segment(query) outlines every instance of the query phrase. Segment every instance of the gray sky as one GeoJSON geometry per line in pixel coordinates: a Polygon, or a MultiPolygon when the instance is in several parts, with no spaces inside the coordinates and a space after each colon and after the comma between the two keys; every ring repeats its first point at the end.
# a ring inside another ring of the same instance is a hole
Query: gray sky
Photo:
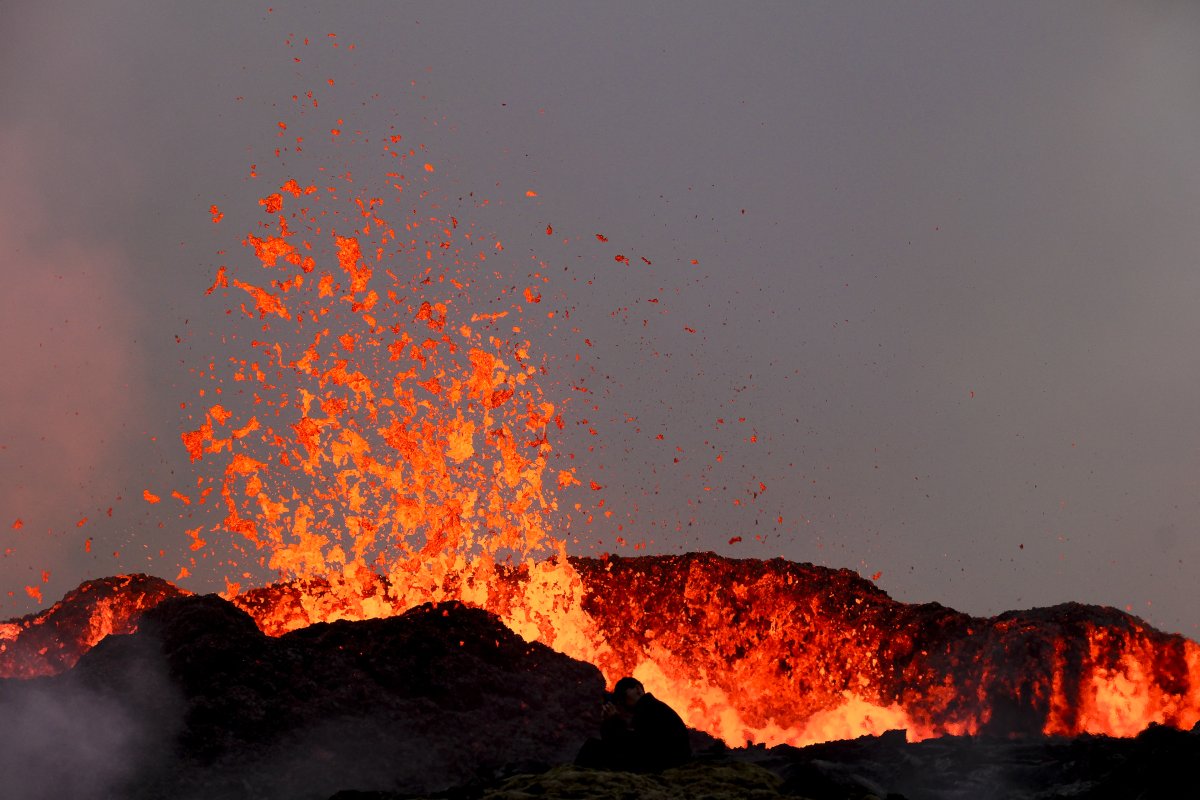
{"type": "MultiPolygon", "coordinates": [[[[35,608],[22,587],[37,584],[51,601],[83,579],[130,570],[175,577],[195,521],[167,495],[196,481],[179,439],[206,360],[220,356],[226,305],[204,296],[219,263],[249,264],[237,242],[262,217],[256,199],[326,163],[354,165],[358,181],[383,180],[350,144],[312,137],[304,157],[274,156],[280,119],[315,133],[337,120],[378,140],[393,130],[426,146],[445,196],[488,196],[471,219],[504,240],[514,276],[539,258],[555,276],[546,305],[570,310],[572,326],[536,343],[551,361],[546,396],[562,404],[581,380],[594,391],[596,409],[573,403],[558,451],[574,453],[580,479],[603,484],[607,521],[563,513],[573,553],[715,551],[738,557],[783,557],[859,570],[901,601],[937,601],[977,615],[1071,600],[1125,607],[1163,628],[1198,636],[1194,571],[1200,562],[1200,313],[1200,143],[1200,13],[1187,3],[718,4],[278,4],[125,2],[73,4],[38,1],[0,5],[0,375],[0,617],[35,608]],[[321,106],[301,116],[291,98],[318,90],[321,106]],[[227,214],[213,226],[210,204],[227,214]]],[[[183,585],[201,591],[219,587],[212,564],[183,585]]],[[[559,498],[564,510],[597,499],[577,489],[559,498]]]]}

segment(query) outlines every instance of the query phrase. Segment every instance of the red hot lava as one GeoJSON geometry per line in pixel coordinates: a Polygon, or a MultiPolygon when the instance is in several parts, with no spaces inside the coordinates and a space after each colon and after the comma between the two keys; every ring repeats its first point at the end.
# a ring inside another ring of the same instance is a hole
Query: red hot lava
{"type": "MultiPolygon", "coordinates": [[[[232,298],[247,333],[225,339],[234,351],[208,364],[199,417],[181,438],[192,457],[211,472],[179,501],[202,510],[214,493],[225,510],[220,524],[188,530],[198,560],[217,546],[243,553],[225,593],[272,636],[319,621],[383,617],[432,601],[455,599],[490,610],[521,635],[600,666],[609,681],[632,673],[697,727],[728,741],[802,744],[905,727],[913,738],[986,732],[1132,735],[1154,721],[1188,728],[1200,719],[1200,645],[1161,633],[1118,611],[1074,605],[976,619],[941,606],[900,604],[856,574],[783,561],[730,560],[709,554],[629,559],[567,559],[564,543],[548,535],[556,489],[578,483],[572,470],[550,471],[551,433],[564,422],[538,383],[545,368],[526,336],[547,279],[529,272],[522,287],[491,285],[497,299],[484,310],[473,307],[470,292],[492,281],[482,264],[504,246],[440,210],[400,172],[418,156],[392,136],[382,147],[398,169],[387,174],[391,193],[339,199],[354,183],[321,189],[291,180],[260,201],[268,220],[243,241],[255,258],[247,272],[222,266],[209,293],[232,298]],[[255,565],[278,572],[281,583],[243,591],[241,584],[255,565]]],[[[42,614],[0,624],[0,676],[29,678],[66,669],[104,635],[130,631],[142,609],[181,590],[143,575],[88,583],[42,614]]],[[[428,164],[412,169],[425,182],[433,170],[428,164]]]]}
{"type": "MultiPolygon", "coordinates": [[[[681,711],[688,723],[738,745],[745,742],[804,744],[906,727],[912,740],[946,734],[1133,735],[1154,722],[1189,728],[1200,720],[1200,645],[1176,635],[1164,634],[1117,610],[1072,604],[977,619],[934,604],[916,606],[897,603],[857,574],[784,561],[729,560],[709,553],[670,557],[575,559],[500,570],[483,604],[521,634],[598,665],[609,678],[632,673],[681,711]],[[560,602],[574,592],[575,605],[560,602]]],[[[45,612],[0,626],[0,677],[31,677],[65,670],[105,633],[132,631],[141,610],[181,591],[160,580],[137,576],[87,583],[45,612]]],[[[315,578],[254,589],[235,598],[266,633],[277,634],[323,620],[396,614],[408,608],[404,593],[377,575],[353,584],[315,578]]],[[[443,587],[447,597],[458,594],[451,582],[443,587]]]]}

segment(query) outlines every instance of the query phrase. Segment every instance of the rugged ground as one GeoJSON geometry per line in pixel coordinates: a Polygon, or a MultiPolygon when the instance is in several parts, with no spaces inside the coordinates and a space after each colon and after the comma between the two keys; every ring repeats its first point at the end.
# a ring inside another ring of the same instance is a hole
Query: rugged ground
{"type": "Polygon", "coordinates": [[[804,747],[724,749],[697,733],[697,762],[657,776],[585,771],[568,765],[581,743],[594,732],[603,679],[596,668],[516,636],[486,612],[456,604],[426,605],[391,619],[317,624],[277,638],[264,636],[245,612],[215,595],[166,598],[141,614],[136,633],[109,636],[83,655],[73,669],[52,677],[0,680],[0,770],[11,797],[37,798],[267,798],[311,800],[362,798],[694,797],[937,798],[1175,797],[1176,786],[1193,786],[1191,765],[1200,760],[1200,731],[1155,727],[1134,738],[950,737],[907,744],[903,733],[804,747]]]}

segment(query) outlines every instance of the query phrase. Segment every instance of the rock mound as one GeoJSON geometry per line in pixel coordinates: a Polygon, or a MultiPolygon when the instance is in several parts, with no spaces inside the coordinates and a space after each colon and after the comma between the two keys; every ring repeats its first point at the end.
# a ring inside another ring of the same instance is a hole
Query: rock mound
{"type": "MultiPolygon", "coordinates": [[[[85,655],[72,672],[39,681],[1,681],[0,696],[16,702],[30,694],[95,697],[97,707],[131,729],[130,741],[170,740],[174,745],[111,782],[105,791],[132,798],[318,798],[355,785],[416,793],[494,777],[506,764],[549,765],[570,759],[594,729],[603,680],[596,668],[519,638],[486,612],[457,604],[425,605],[393,619],[319,624],[275,639],[263,635],[246,613],[216,596],[167,598],[142,616],[137,633],[110,637],[85,655]],[[156,676],[131,682],[129,675],[156,676]]],[[[96,726],[72,732],[79,737],[102,736],[102,717],[96,726]]]]}

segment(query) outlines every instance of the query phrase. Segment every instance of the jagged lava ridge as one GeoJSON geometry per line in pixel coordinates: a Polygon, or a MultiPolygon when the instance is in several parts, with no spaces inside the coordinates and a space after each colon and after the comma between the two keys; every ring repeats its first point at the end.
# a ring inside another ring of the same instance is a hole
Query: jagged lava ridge
{"type": "MultiPolygon", "coordinates": [[[[707,552],[672,556],[573,558],[568,563],[582,585],[580,605],[589,622],[589,656],[609,680],[633,673],[674,704],[691,724],[739,745],[745,740],[801,744],[902,727],[914,738],[951,734],[1135,734],[1153,722],[1188,729],[1200,720],[1200,645],[1179,635],[1166,634],[1119,610],[1072,603],[979,619],[936,604],[901,604],[856,573],[783,560],[730,559],[707,552]]],[[[87,582],[45,612],[0,624],[0,677],[30,677],[63,671],[106,634],[133,631],[141,611],[183,591],[157,578],[126,576],[87,582]]],[[[304,601],[325,591],[320,581],[278,584],[253,590],[234,599],[265,630],[285,619],[288,630],[329,619],[369,616],[342,599],[337,609],[304,601]]],[[[527,573],[502,571],[486,605],[503,618],[527,573]]],[[[389,588],[379,579],[360,593],[374,598],[374,616],[389,588]]]]}

